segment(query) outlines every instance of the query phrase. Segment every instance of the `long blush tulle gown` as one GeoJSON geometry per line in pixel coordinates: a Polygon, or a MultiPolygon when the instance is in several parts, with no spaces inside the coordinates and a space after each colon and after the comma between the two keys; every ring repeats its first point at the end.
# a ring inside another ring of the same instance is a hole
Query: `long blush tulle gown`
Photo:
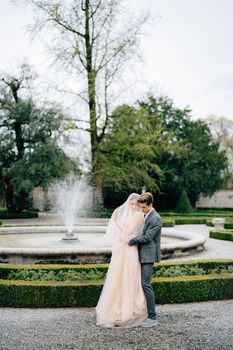
{"type": "MultiPolygon", "coordinates": [[[[97,325],[104,327],[112,327],[116,326],[123,327],[131,327],[140,325],[147,316],[147,310],[145,296],[141,284],[141,266],[139,262],[138,250],[136,246],[129,246],[128,243],[121,239],[121,234],[115,226],[114,231],[118,241],[115,245],[112,251],[112,256],[104,285],[100,298],[96,307],[97,325]]],[[[130,231],[130,226],[134,219],[132,215],[128,217],[128,222],[124,221],[125,233],[125,237],[135,235],[137,230],[134,229],[135,232],[130,231]]]]}

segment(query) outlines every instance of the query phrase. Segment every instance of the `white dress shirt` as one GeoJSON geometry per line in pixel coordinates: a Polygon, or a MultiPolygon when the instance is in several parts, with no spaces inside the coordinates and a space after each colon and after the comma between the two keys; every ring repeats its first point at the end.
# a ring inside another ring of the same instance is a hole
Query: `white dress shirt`
{"type": "Polygon", "coordinates": [[[151,213],[154,208],[152,206],[150,210],[144,217],[145,221],[146,219],[150,213],[151,213]]]}

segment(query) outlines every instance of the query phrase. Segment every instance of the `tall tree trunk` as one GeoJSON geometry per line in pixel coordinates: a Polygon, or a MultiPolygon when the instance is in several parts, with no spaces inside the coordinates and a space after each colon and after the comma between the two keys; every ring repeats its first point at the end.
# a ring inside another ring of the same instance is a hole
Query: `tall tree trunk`
{"type": "Polygon", "coordinates": [[[17,211],[16,203],[15,202],[14,189],[11,182],[11,178],[10,177],[6,177],[5,179],[4,177],[5,196],[5,200],[8,212],[12,213],[16,213],[17,211]]]}
{"type": "Polygon", "coordinates": [[[4,178],[5,195],[5,199],[6,205],[8,212],[13,213],[18,213],[22,212],[25,208],[26,202],[28,198],[28,194],[24,191],[20,191],[17,195],[15,192],[14,188],[12,184],[12,180],[9,176],[4,178]]]}
{"type": "Polygon", "coordinates": [[[18,195],[17,202],[17,211],[20,212],[22,212],[25,208],[26,210],[26,202],[29,196],[28,195],[25,191],[20,191],[18,195]]]}
{"type": "Polygon", "coordinates": [[[96,210],[100,210],[102,206],[103,202],[102,195],[102,178],[100,165],[99,158],[99,144],[97,132],[96,110],[95,93],[95,75],[91,73],[91,77],[88,80],[89,107],[90,116],[91,138],[91,164],[92,180],[94,188],[94,193],[93,198],[94,206],[96,210]]]}
{"type": "MultiPolygon", "coordinates": [[[[11,176],[6,176],[4,180],[5,188],[5,198],[8,211],[14,213],[22,211],[24,208],[25,200],[26,198],[24,190],[18,194],[19,198],[16,198],[16,194],[13,186],[11,182],[12,181],[11,176]]],[[[22,129],[22,124],[20,121],[16,120],[14,124],[15,139],[17,152],[17,161],[23,158],[25,150],[25,146],[24,141],[22,129]]],[[[16,106],[19,102],[18,91],[20,88],[22,82],[16,79],[12,78],[9,82],[6,82],[10,89],[14,99],[16,106]]]]}
{"type": "Polygon", "coordinates": [[[14,128],[16,140],[17,154],[17,158],[18,160],[23,158],[25,149],[23,136],[22,135],[22,124],[19,122],[15,122],[14,124],[14,128]]]}
{"type": "Polygon", "coordinates": [[[86,55],[87,71],[88,93],[88,101],[90,120],[91,147],[91,162],[92,180],[94,188],[93,200],[95,209],[100,210],[102,206],[102,178],[100,170],[99,161],[99,143],[97,129],[97,124],[96,101],[96,72],[93,66],[92,58],[92,45],[90,37],[90,0],[85,0],[85,37],[86,55]]]}

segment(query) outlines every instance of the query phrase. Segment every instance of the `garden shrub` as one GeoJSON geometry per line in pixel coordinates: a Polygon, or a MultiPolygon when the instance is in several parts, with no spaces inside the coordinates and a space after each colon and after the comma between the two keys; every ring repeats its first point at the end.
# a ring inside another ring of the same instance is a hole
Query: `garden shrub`
{"type": "Polygon", "coordinates": [[[86,271],[77,271],[70,269],[66,271],[59,270],[55,271],[41,270],[27,270],[11,271],[7,278],[7,279],[11,280],[40,281],[77,281],[81,282],[83,281],[87,281],[104,280],[106,273],[106,271],[100,271],[96,269],[90,269],[86,271]]]}
{"type": "MultiPolygon", "coordinates": [[[[177,225],[188,224],[206,224],[206,220],[208,220],[204,217],[200,217],[184,216],[175,216],[171,217],[168,217],[168,218],[173,220],[177,225]]],[[[162,216],[162,221],[167,218],[162,216]]]]}
{"type": "Polygon", "coordinates": [[[36,211],[32,211],[17,213],[11,213],[4,211],[0,211],[0,219],[4,220],[11,219],[22,219],[33,218],[37,218],[38,216],[38,212],[36,211]]]}
{"type": "Polygon", "coordinates": [[[217,276],[190,276],[184,277],[168,278],[154,279],[153,283],[155,291],[156,302],[159,304],[172,303],[178,303],[193,302],[211,300],[233,299],[233,273],[228,275],[217,276]]]}
{"type": "Polygon", "coordinates": [[[177,204],[176,211],[176,212],[183,213],[189,213],[193,212],[193,209],[187,194],[186,190],[183,189],[181,193],[180,197],[177,204]]]}
{"type": "Polygon", "coordinates": [[[233,222],[227,222],[224,224],[224,228],[227,229],[233,229],[233,222]]]}
{"type": "MultiPolygon", "coordinates": [[[[97,304],[102,288],[104,278],[109,265],[104,265],[31,265],[27,266],[7,265],[0,265],[0,307],[93,307],[97,304]],[[35,279],[36,273],[42,280],[31,281],[19,280],[17,273],[23,278],[30,278],[35,279]],[[17,280],[10,280],[10,278],[17,278],[17,280]],[[53,281],[48,279],[56,277],[53,281]],[[79,274],[79,278],[74,274],[79,274]]],[[[164,262],[154,265],[154,276],[152,280],[155,291],[157,303],[179,303],[196,301],[229,299],[233,298],[233,260],[223,260],[197,260],[181,262],[164,262]]]]}
{"type": "Polygon", "coordinates": [[[189,213],[178,213],[174,211],[159,211],[160,215],[163,216],[182,216],[189,217],[187,216],[201,217],[205,217],[210,219],[214,217],[224,217],[229,218],[230,221],[231,217],[233,220],[233,211],[231,212],[223,212],[225,211],[219,212],[221,211],[217,212],[199,211],[194,210],[193,212],[189,213]]]}
{"type": "Polygon", "coordinates": [[[173,220],[169,218],[170,219],[163,218],[162,221],[162,226],[165,227],[171,227],[175,226],[175,220],[173,220]]]}
{"type": "Polygon", "coordinates": [[[222,240],[233,241],[233,230],[213,230],[209,231],[209,237],[212,238],[218,239],[222,240]]]}
{"type": "Polygon", "coordinates": [[[229,208],[225,207],[226,208],[210,207],[198,207],[195,209],[198,213],[198,211],[213,212],[232,212],[232,216],[233,214],[233,208],[229,208]]]}

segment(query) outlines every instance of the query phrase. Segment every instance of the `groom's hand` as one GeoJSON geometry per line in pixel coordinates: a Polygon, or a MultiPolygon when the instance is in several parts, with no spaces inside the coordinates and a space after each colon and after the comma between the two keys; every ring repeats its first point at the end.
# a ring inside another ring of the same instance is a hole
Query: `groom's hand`
{"type": "Polygon", "coordinates": [[[132,240],[129,240],[128,242],[129,246],[132,246],[133,245],[132,240]]]}
{"type": "Polygon", "coordinates": [[[135,244],[133,240],[133,238],[136,236],[132,235],[128,237],[128,244],[131,246],[135,244]]]}

